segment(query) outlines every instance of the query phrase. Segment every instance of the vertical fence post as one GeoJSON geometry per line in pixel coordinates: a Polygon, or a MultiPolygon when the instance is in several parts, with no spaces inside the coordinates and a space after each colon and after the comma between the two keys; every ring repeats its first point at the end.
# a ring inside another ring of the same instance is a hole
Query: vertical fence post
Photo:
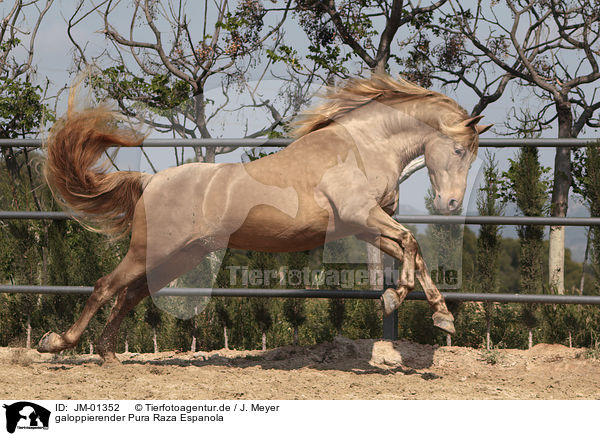
{"type": "MultiPolygon", "coordinates": [[[[383,317],[383,340],[397,340],[398,336],[398,311],[396,310],[391,314],[383,317]]],[[[384,254],[384,290],[390,287],[395,288],[396,284],[394,278],[398,269],[398,263],[396,259],[384,254]],[[386,274],[386,272],[391,272],[391,274],[386,274]]]]}

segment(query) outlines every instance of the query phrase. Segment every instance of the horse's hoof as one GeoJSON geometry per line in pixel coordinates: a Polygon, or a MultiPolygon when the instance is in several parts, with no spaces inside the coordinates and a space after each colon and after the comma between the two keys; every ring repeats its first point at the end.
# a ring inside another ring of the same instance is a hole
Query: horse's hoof
{"type": "Polygon", "coordinates": [[[38,346],[37,351],[41,353],[56,353],[65,349],[64,342],[61,336],[55,333],[51,332],[47,332],[40,340],[38,346]]]}
{"type": "Polygon", "coordinates": [[[396,291],[392,288],[388,288],[381,296],[381,300],[383,308],[384,315],[387,316],[391,315],[394,311],[400,307],[401,303],[396,291]]]}
{"type": "Polygon", "coordinates": [[[439,328],[449,334],[455,334],[454,320],[451,314],[444,314],[437,312],[432,315],[434,326],[439,328]]]}

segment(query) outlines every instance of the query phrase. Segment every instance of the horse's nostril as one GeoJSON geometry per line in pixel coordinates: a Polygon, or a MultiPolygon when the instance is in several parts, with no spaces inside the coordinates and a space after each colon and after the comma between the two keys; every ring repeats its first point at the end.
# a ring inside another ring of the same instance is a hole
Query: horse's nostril
{"type": "Polygon", "coordinates": [[[453,199],[451,199],[448,204],[451,211],[452,210],[456,210],[458,208],[459,204],[459,202],[457,200],[453,199]]]}

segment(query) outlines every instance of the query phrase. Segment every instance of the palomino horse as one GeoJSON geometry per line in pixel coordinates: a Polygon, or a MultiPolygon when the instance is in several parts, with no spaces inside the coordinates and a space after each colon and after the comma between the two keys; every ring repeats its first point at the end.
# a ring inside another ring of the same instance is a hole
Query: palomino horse
{"type": "Polygon", "coordinates": [[[115,336],[125,315],[144,298],[195,266],[210,252],[225,247],[274,252],[305,250],[322,245],[325,241],[355,235],[403,262],[398,288],[386,290],[382,298],[384,310],[388,314],[399,306],[418,278],[433,310],[433,325],[454,334],[453,318],[428,272],[413,234],[390,217],[398,203],[398,180],[403,169],[412,160],[423,154],[435,195],[434,206],[444,214],[460,208],[464,195],[468,170],[476,155],[479,134],[491,126],[476,125],[482,116],[471,117],[452,99],[405,81],[375,74],[371,79],[355,79],[326,96],[325,102],[300,118],[296,141],[281,151],[249,163],[229,164],[193,163],[165,170],[153,175],[136,172],[109,172],[106,166],[98,166],[98,160],[109,146],[138,146],[144,137],[132,130],[119,127],[115,113],[102,106],[74,112],[71,99],[68,113],[53,126],[47,141],[46,178],[58,199],[87,221],[92,228],[114,235],[131,234],[130,246],[126,255],[114,271],[98,280],[79,319],[64,334],[48,333],[40,340],[39,351],[56,352],[76,345],[94,313],[117,294],[117,298],[97,345],[103,361],[115,361],[115,336]]]}

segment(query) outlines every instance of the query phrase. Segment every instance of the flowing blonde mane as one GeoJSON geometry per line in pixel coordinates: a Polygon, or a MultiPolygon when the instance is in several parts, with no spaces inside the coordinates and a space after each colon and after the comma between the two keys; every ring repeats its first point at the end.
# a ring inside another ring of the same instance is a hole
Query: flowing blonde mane
{"type": "Polygon", "coordinates": [[[445,108],[447,113],[437,126],[443,133],[458,139],[462,139],[474,148],[477,142],[469,140],[475,136],[474,129],[457,126],[463,121],[469,118],[468,113],[452,99],[440,93],[429,90],[401,78],[394,79],[387,75],[375,74],[370,79],[357,78],[350,79],[342,86],[338,88],[328,88],[328,92],[322,97],[326,100],[321,104],[301,114],[297,121],[293,123],[294,129],[292,133],[294,137],[298,138],[314,131],[324,128],[345,114],[372,101],[391,100],[398,102],[416,99],[435,99],[435,103],[445,108]]]}

